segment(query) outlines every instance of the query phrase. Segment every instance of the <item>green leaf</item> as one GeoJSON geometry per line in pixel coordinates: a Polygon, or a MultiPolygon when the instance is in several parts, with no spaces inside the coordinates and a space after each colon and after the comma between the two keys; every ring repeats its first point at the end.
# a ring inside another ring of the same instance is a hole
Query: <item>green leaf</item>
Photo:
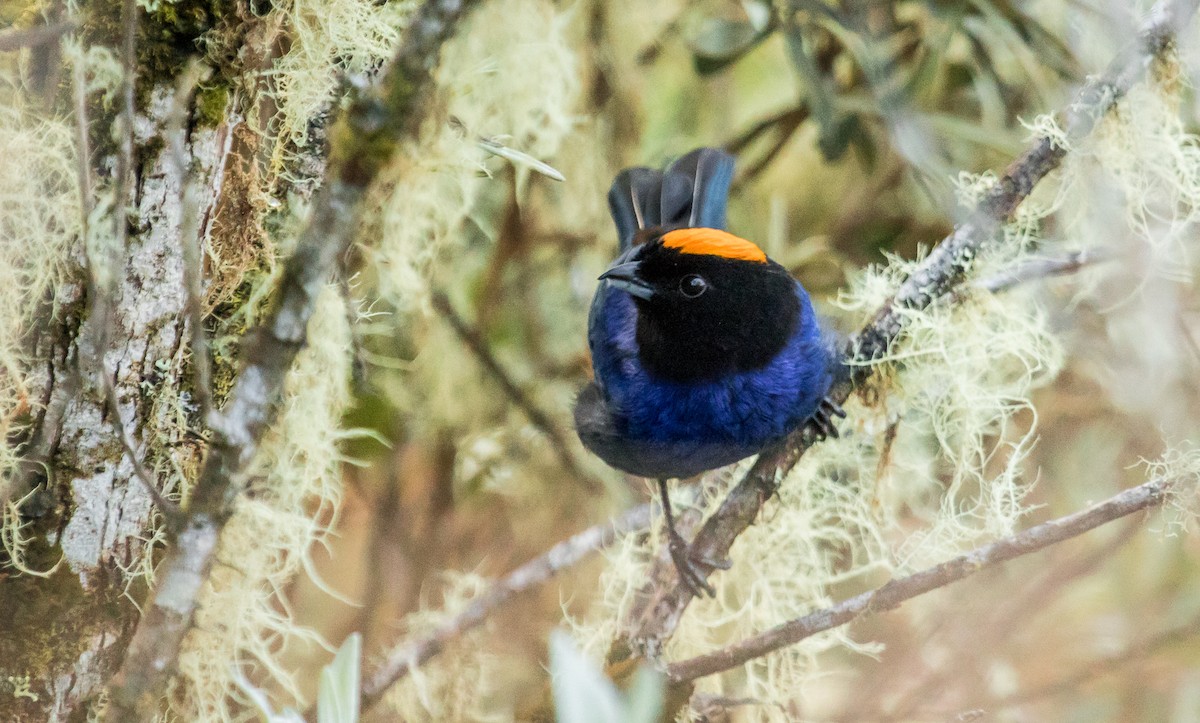
{"type": "Polygon", "coordinates": [[[553,630],[550,637],[550,669],[552,677],[552,689],[558,723],[626,723],[625,712],[616,687],[603,673],[597,665],[583,654],[564,631],[553,630]]]}
{"type": "Polygon", "coordinates": [[[357,723],[359,716],[359,689],[361,642],[361,634],[354,633],[346,638],[332,662],[322,669],[318,688],[317,715],[318,723],[357,723]]]}
{"type": "Polygon", "coordinates": [[[717,73],[739,59],[765,39],[774,29],[769,21],[764,27],[756,27],[758,17],[750,21],[733,20],[711,17],[704,20],[698,32],[688,43],[693,55],[696,71],[703,75],[717,73]]]}
{"type": "Polygon", "coordinates": [[[662,715],[665,702],[665,680],[662,674],[646,666],[641,666],[636,673],[628,693],[628,716],[627,720],[631,723],[656,723],[662,715]]]}

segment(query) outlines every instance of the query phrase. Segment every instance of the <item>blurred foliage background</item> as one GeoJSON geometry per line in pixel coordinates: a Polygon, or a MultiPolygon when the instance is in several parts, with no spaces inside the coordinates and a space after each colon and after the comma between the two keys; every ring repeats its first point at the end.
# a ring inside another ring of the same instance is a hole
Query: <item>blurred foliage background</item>
{"type": "MultiPolygon", "coordinates": [[[[627,165],[659,166],[699,145],[723,146],[739,158],[729,216],[731,231],[757,242],[805,284],[832,325],[849,334],[861,319],[839,294],[891,258],[914,259],[952,230],[981,174],[1003,168],[1046,126],[1035,118],[1067,108],[1076,89],[1130,41],[1148,5],[1114,0],[788,0],[766,1],[500,0],[486,4],[446,50],[429,127],[376,191],[342,294],[353,327],[346,330],[327,299],[322,318],[353,349],[349,407],[341,421],[342,492],[316,493],[310,512],[335,532],[309,552],[313,575],[297,575],[273,606],[333,645],[360,631],[367,661],[398,640],[427,630],[503,574],[576,532],[651,497],[645,483],[608,470],[580,447],[570,427],[572,398],[591,373],[584,330],[595,279],[616,253],[604,196],[614,174],[627,165]],[[480,147],[507,148],[557,168],[562,182],[480,147]]],[[[1200,599],[1196,585],[1198,542],[1180,512],[1124,521],[855,624],[840,638],[811,650],[802,681],[747,695],[747,672],[729,674],[693,700],[694,720],[940,721],[945,720],[1200,720],[1200,599]]],[[[1200,170],[1197,159],[1197,25],[1191,25],[1145,95],[1134,95],[1086,152],[1040,201],[1036,243],[1048,250],[1094,246],[1118,250],[1118,259],[1067,277],[1031,281],[1012,305],[1057,341],[1032,400],[989,443],[1030,435],[1037,442],[1019,462],[1028,524],[1082,508],[1146,478],[1139,464],[1200,433],[1198,301],[1193,279],[1200,170]],[[1060,201],[1069,191],[1088,203],[1060,201]]],[[[226,220],[241,227],[240,247],[221,249],[207,293],[219,382],[288,251],[321,165],[325,129],[350,75],[374,72],[388,55],[414,4],[405,1],[321,0],[236,7],[238,17],[273,23],[280,34],[273,62],[201,97],[235,98],[253,132],[238,138],[255,162],[232,172],[255,202],[226,220]]],[[[403,684],[374,715],[419,720],[511,720],[545,698],[546,641],[554,627],[587,628],[586,619],[620,618],[600,575],[629,559],[616,553],[595,558],[503,609],[403,684]]],[[[309,635],[272,637],[274,662],[241,661],[265,688],[286,669],[309,699],[331,650],[309,635]]],[[[221,69],[253,67],[239,43],[251,43],[215,2],[196,22],[206,29],[195,49],[221,69]]],[[[818,581],[822,597],[793,596],[771,610],[792,618],[887,579],[862,575],[818,581]]],[[[884,546],[930,526],[944,487],[935,488],[926,507],[901,508],[884,546]]],[[[849,434],[886,436],[887,400],[864,398],[876,412],[843,423],[849,434]]],[[[756,529],[781,550],[801,545],[770,505],[756,529]]],[[[882,455],[874,485],[901,485],[913,470],[882,455]]],[[[0,2],[0,19],[20,25],[41,8],[19,1],[0,2]]],[[[329,421],[300,409],[288,423],[297,433],[329,421]]],[[[165,1],[144,8],[161,21],[176,5],[165,1]]],[[[305,377],[316,387],[335,360],[305,377]]],[[[293,441],[292,462],[313,450],[293,441]]],[[[954,476],[930,463],[935,481],[954,476]]],[[[998,359],[1012,338],[995,338],[998,359]]]]}
{"type": "MultiPolygon", "coordinates": [[[[431,285],[443,290],[518,386],[571,444],[565,460],[431,309],[415,315],[408,333],[367,341],[372,353],[406,360],[395,373],[372,366],[350,419],[390,439],[390,450],[365,440],[351,454],[366,466],[350,469],[337,539],[318,567],[329,584],[367,607],[340,607],[308,582],[291,591],[298,619],[335,640],[354,629],[366,631],[368,651],[399,635],[394,620],[462,594],[460,576],[448,583],[442,570],[495,577],[614,510],[647,498],[643,484],[618,477],[589,458],[569,433],[571,397],[589,371],[583,330],[594,277],[614,254],[615,238],[603,204],[608,182],[624,165],[659,165],[698,145],[722,145],[739,156],[729,227],[759,243],[807,285],[826,314],[849,276],[891,254],[912,258],[944,236],[963,211],[953,192],[959,171],[976,173],[1005,166],[1033,135],[1022,122],[1065,107],[1086,74],[1099,72],[1137,27],[1139,9],[1120,2],[996,1],[846,2],[581,2],[544,8],[560,23],[577,84],[560,147],[540,156],[564,174],[564,183],[492,159],[483,194],[462,225],[462,250],[450,268],[432,264],[431,285]],[[579,475],[604,481],[603,499],[585,493],[579,475]]],[[[1200,598],[1193,594],[1197,543],[1157,517],[1113,526],[853,626],[854,640],[882,643],[868,654],[840,649],[820,655],[810,684],[768,700],[712,696],[692,714],[702,720],[965,720],[1077,720],[1196,720],[1200,712],[1200,598]]],[[[1023,466],[1033,484],[1031,520],[1067,513],[1143,478],[1135,462],[1161,454],[1165,439],[1186,439],[1196,433],[1195,291],[1189,278],[1108,280],[1108,304],[1078,290],[1102,282],[1092,278],[1037,281],[1039,302],[1069,351],[1064,368],[1035,398],[1040,442],[1023,466]]],[[[488,668],[482,707],[500,718],[540,697],[545,638],[564,610],[582,615],[592,601],[601,560],[510,606],[462,644],[506,661],[488,668]]],[[[1196,101],[1186,76],[1178,110],[1187,128],[1196,128],[1196,101]]],[[[1121,226],[1109,226],[1105,243],[1130,244],[1121,226]]],[[[536,138],[515,136],[497,140],[525,151],[536,138]]],[[[1195,72],[1194,44],[1184,44],[1183,69],[1195,72]]],[[[297,665],[323,659],[297,649],[297,665]]],[[[1053,217],[1043,231],[1055,239],[1053,217]]]]}

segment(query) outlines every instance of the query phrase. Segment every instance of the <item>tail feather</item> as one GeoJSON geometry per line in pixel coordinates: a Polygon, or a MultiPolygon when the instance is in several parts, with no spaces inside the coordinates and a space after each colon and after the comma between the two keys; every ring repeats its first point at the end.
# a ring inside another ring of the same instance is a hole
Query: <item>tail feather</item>
{"type": "Polygon", "coordinates": [[[622,252],[628,248],[639,230],[653,226],[725,228],[727,199],[734,169],[734,158],[720,149],[702,148],[690,152],[673,163],[663,172],[644,167],[629,168],[618,174],[611,187],[608,196],[610,211],[616,225],[622,252]]]}
{"type": "Polygon", "coordinates": [[[616,225],[622,252],[629,247],[635,234],[643,228],[657,224],[660,213],[660,192],[662,181],[662,173],[656,170],[644,167],[635,167],[622,170],[614,180],[608,195],[610,213],[616,225]]]}
{"type": "MultiPolygon", "coordinates": [[[[666,170],[666,177],[677,177],[686,183],[686,202],[680,207],[680,217],[672,221],[686,226],[724,229],[726,225],[726,211],[729,191],[734,171],[734,158],[720,149],[702,148],[691,152],[679,159],[666,170]]],[[[666,205],[666,190],[669,183],[664,179],[664,208],[666,205]]]]}

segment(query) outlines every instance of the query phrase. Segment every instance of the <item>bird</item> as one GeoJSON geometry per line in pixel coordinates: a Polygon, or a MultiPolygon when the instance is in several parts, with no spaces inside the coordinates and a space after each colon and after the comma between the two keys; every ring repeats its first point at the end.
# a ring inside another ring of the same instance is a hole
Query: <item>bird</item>
{"type": "Polygon", "coordinates": [[[594,378],[577,396],[573,412],[576,430],[583,445],[610,466],[633,475],[657,480],[667,531],[669,552],[682,581],[695,595],[715,593],[703,570],[729,567],[729,562],[698,558],[676,529],[668,493],[668,479],[686,479],[754,455],[809,422],[819,438],[838,435],[832,419],[846,414],[827,394],[840,372],[834,336],[825,330],[804,287],[753,243],[726,230],[726,208],[735,166],[733,156],[717,148],[698,148],[660,170],[643,167],[626,168],[616,176],[607,197],[619,240],[619,257],[601,274],[589,311],[587,334],[594,378]]]}

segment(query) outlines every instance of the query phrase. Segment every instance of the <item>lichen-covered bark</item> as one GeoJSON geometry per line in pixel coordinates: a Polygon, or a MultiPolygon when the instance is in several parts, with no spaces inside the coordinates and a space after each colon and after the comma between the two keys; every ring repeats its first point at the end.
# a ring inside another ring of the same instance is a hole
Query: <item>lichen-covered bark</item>
{"type": "MultiPolygon", "coordinates": [[[[161,88],[152,92],[135,125],[140,152],[129,240],[115,267],[111,317],[104,334],[86,311],[84,284],[60,291],[60,297],[74,300],[45,336],[58,342],[45,349],[49,408],[62,411],[46,417],[39,435],[47,441],[45,474],[33,478],[48,490],[33,497],[23,510],[32,521],[30,569],[55,571],[50,576],[14,575],[0,579],[0,620],[7,621],[0,639],[0,720],[62,720],[83,714],[82,705],[98,694],[119,664],[138,613],[133,601],[145,594],[134,566],[148,553],[153,503],[137,479],[111,424],[97,368],[97,343],[103,340],[105,365],[112,375],[123,420],[138,441],[138,453],[144,460],[151,452],[149,438],[167,412],[155,406],[155,397],[164,386],[177,384],[183,329],[184,292],[179,199],[183,180],[168,161],[161,138],[172,92],[161,88]]],[[[193,172],[201,185],[201,208],[213,206],[229,146],[228,125],[195,128],[188,139],[193,172]]]]}

